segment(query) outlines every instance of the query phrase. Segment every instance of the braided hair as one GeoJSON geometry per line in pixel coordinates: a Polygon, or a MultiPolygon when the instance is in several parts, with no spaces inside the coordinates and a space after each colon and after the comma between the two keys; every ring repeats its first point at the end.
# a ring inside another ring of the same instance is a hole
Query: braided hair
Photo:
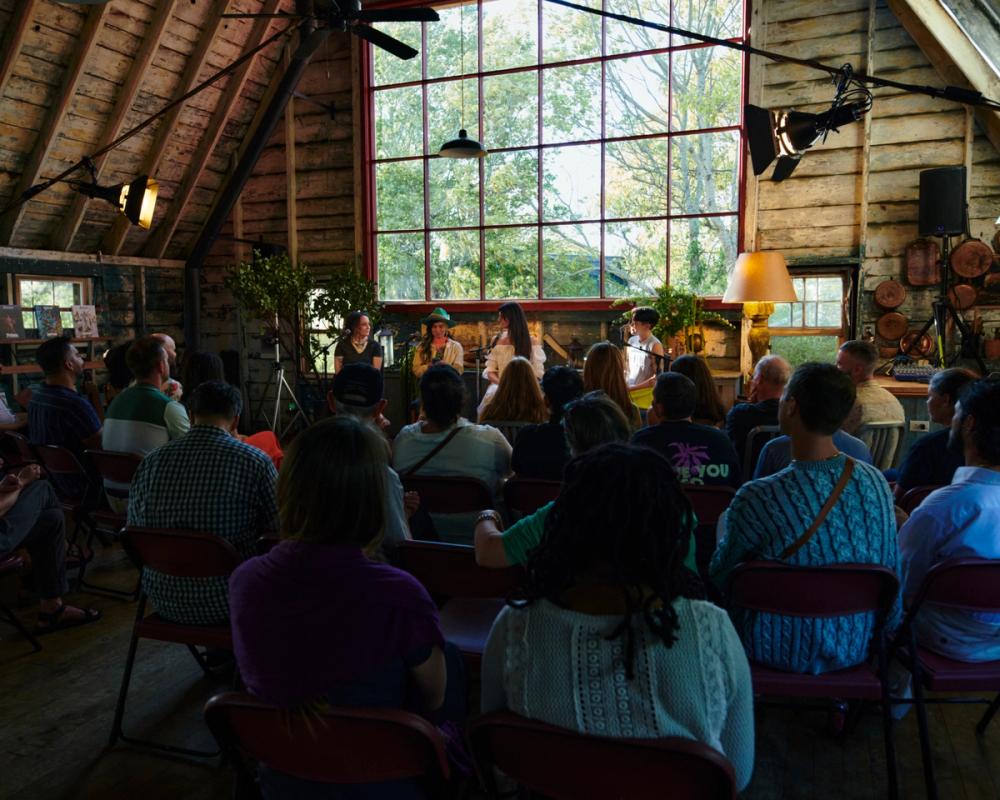
{"type": "Polygon", "coordinates": [[[543,598],[559,604],[565,592],[582,582],[608,585],[620,591],[627,613],[608,638],[624,638],[626,678],[634,678],[635,644],[633,617],[638,614],[668,648],[676,641],[679,621],[672,602],[685,593],[687,578],[683,564],[689,548],[693,510],[667,460],[655,450],[612,442],[576,457],[566,467],[563,489],[547,517],[545,532],[540,544],[528,556],[525,582],[508,600],[512,607],[523,607],[543,598]]]}

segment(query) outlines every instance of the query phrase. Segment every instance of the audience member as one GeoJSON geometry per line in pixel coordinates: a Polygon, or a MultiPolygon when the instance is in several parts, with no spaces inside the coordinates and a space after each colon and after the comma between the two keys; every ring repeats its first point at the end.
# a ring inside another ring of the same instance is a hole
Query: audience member
{"type": "Polygon", "coordinates": [[[497,617],[487,641],[482,662],[482,712],[504,709],[550,724],[588,734],[615,737],[656,738],[679,736],[705,743],[724,754],[734,767],[739,790],[750,781],[754,756],[753,692],[746,655],[726,612],[710,603],[685,597],[684,557],[690,546],[686,523],[692,509],[666,460],[648,449],[611,443],[576,458],[567,466],[565,487],[549,515],[545,538],[529,556],[526,583],[497,617]]]}
{"type": "Polygon", "coordinates": [[[520,431],[513,445],[512,466],[515,474],[524,477],[549,480],[561,480],[563,469],[570,456],[562,422],[565,405],[583,395],[583,381],[576,370],[566,366],[555,366],[547,370],[541,381],[544,402],[549,412],[549,421],[536,425],[528,425],[520,431]]]}
{"type": "MultiPolygon", "coordinates": [[[[739,490],[720,524],[725,532],[711,562],[710,573],[721,587],[731,570],[740,563],[756,559],[777,560],[801,566],[818,566],[842,563],[871,563],[897,570],[898,551],[892,498],[887,482],[875,467],[855,461],[839,452],[831,439],[855,403],[855,389],[851,379],[832,365],[807,362],[794,372],[781,399],[778,422],[791,439],[793,460],[790,468],[769,477],[748,483],[739,490]],[[823,512],[829,499],[834,503],[824,516],[823,512]]],[[[734,619],[751,659],[788,672],[816,674],[857,665],[867,658],[874,620],[871,613],[824,619],[743,613],[734,619]]],[[[890,624],[898,625],[900,608],[897,600],[890,624]]]]}
{"type": "Polygon", "coordinates": [[[65,573],[67,545],[65,531],[65,518],[61,504],[48,482],[40,479],[40,468],[36,465],[28,465],[18,472],[6,474],[0,482],[0,558],[19,548],[26,548],[30,556],[35,588],[40,596],[36,633],[45,633],[89,623],[100,619],[102,613],[95,609],[85,609],[64,604],[61,597],[68,589],[65,573]]]}
{"type": "MultiPolygon", "coordinates": [[[[459,720],[464,716],[464,685],[460,658],[446,648],[436,606],[422,585],[408,573],[369,558],[377,550],[384,521],[385,442],[373,426],[346,415],[323,420],[299,435],[290,445],[278,484],[282,541],[266,554],[243,563],[230,578],[234,648],[240,674],[248,690],[270,704],[287,709],[320,709],[326,706],[406,709],[429,715],[432,721],[459,720]]],[[[262,765],[259,771],[264,797],[425,797],[415,782],[403,781],[342,789],[299,779],[262,765]]]]}
{"type": "Polygon", "coordinates": [[[950,368],[934,374],[928,386],[927,407],[930,421],[946,427],[918,438],[911,447],[899,470],[896,493],[899,498],[908,490],[920,486],[944,486],[951,483],[956,470],[965,464],[962,449],[949,447],[950,429],[955,412],[955,406],[963,389],[977,378],[970,370],[959,368],[950,368]]]}
{"type": "Polygon", "coordinates": [[[652,334],[652,330],[659,320],[659,314],[653,307],[641,306],[632,309],[630,323],[631,335],[627,343],[626,361],[627,365],[627,376],[626,380],[629,390],[633,390],[651,387],[655,384],[656,376],[665,364],[665,352],[660,340],[652,334]]]}
{"type": "Polygon", "coordinates": [[[381,369],[383,358],[382,348],[376,339],[371,337],[371,324],[369,316],[362,311],[352,311],[346,316],[344,334],[334,350],[334,371],[339,372],[342,366],[346,364],[359,362],[369,364],[377,369],[381,369]]]}
{"type": "MultiPolygon", "coordinates": [[[[753,476],[754,480],[777,473],[789,466],[792,461],[792,447],[791,438],[787,435],[781,435],[766,443],[758,458],[753,476]]],[[[842,430],[837,430],[832,436],[833,445],[842,453],[866,464],[872,464],[872,455],[867,445],[859,439],[846,433],[842,430]]]]}
{"type": "MultiPolygon", "coordinates": [[[[904,577],[903,592],[906,601],[912,601],[928,571],[937,563],[956,557],[973,557],[1000,560],[1000,380],[979,380],[967,385],[957,402],[948,440],[949,448],[963,453],[964,465],[957,468],[950,484],[932,493],[913,512],[899,533],[901,573],[904,577]]],[[[947,657],[964,661],[990,661],[1000,659],[1000,614],[974,612],[928,604],[917,614],[915,630],[920,644],[947,657]]]]}
{"type": "Polygon", "coordinates": [[[682,484],[724,485],[736,488],[741,484],[741,474],[738,457],[732,443],[724,433],[716,428],[691,421],[698,397],[696,385],[685,375],[671,371],[659,375],[654,389],[653,410],[660,422],[637,431],[632,438],[632,444],[649,447],[661,453],[673,467],[682,484]]]}
{"type": "MultiPolygon", "coordinates": [[[[855,404],[842,427],[848,433],[855,435],[864,424],[879,422],[904,422],[905,415],[900,401],[874,380],[874,371],[878,358],[878,353],[873,343],[863,340],[851,340],[843,344],[838,352],[836,362],[837,368],[849,376],[856,387],[856,399],[855,404]]],[[[900,433],[893,432],[886,444],[887,452],[895,452],[900,433]]],[[[870,447],[870,440],[862,436],[866,442],[870,447]]]]}
{"type": "Polygon", "coordinates": [[[692,417],[693,421],[699,424],[721,428],[725,420],[726,411],[719,397],[719,392],[711,372],[705,360],[695,355],[683,355],[673,361],[670,366],[670,371],[682,374],[687,377],[695,384],[697,391],[696,405],[692,417]]]}
{"type": "MultiPolygon", "coordinates": [[[[163,383],[162,390],[169,399],[179,402],[183,399],[184,389],[182,384],[176,380],[177,370],[177,350],[175,340],[166,333],[159,332],[151,335],[160,342],[166,353],[169,370],[169,374],[163,383]]],[[[194,386],[188,389],[193,391],[194,386]]]]}
{"type": "MultiPolygon", "coordinates": [[[[276,471],[271,461],[260,451],[239,441],[235,434],[242,407],[241,394],[225,382],[212,381],[195,388],[191,402],[193,425],[187,434],[160,447],[146,455],[135,474],[129,495],[128,524],[137,526],[194,530],[214,534],[230,542],[245,559],[254,553],[257,538],[277,530],[275,485],[276,471]]],[[[226,578],[191,579],[181,578],[143,569],[143,585],[156,611],[170,621],[185,624],[220,624],[229,620],[226,578]]],[[[326,487],[317,495],[325,498],[326,487]]]]}
{"type": "Polygon", "coordinates": [[[184,405],[189,409],[191,394],[195,389],[203,383],[209,381],[226,381],[223,361],[217,353],[205,351],[189,351],[185,353],[182,365],[182,382],[188,393],[184,399],[184,405]]]}
{"type": "Polygon", "coordinates": [[[464,371],[464,351],[462,345],[450,336],[448,331],[452,323],[448,312],[439,306],[421,321],[426,330],[414,353],[411,373],[419,380],[427,369],[434,364],[443,363],[450,366],[460,374],[464,371]]]}
{"type": "MultiPolygon", "coordinates": [[[[473,424],[460,416],[465,397],[464,383],[456,371],[447,365],[441,364],[428,368],[420,382],[420,394],[425,420],[403,427],[393,442],[393,466],[404,480],[409,474],[422,477],[458,476],[478,479],[488,486],[496,498],[500,496],[503,481],[510,472],[511,446],[500,431],[490,426],[473,424]]],[[[473,517],[467,514],[431,514],[437,533],[445,541],[469,543],[473,517]]]]}
{"type": "Polygon", "coordinates": [[[735,405],[726,415],[725,426],[726,432],[736,448],[737,454],[742,464],[745,457],[746,441],[751,430],[759,426],[775,426],[778,422],[778,402],[791,373],[790,364],[779,355],[765,355],[756,365],[751,382],[748,402],[735,405]]]}
{"type": "Polygon", "coordinates": [[[104,398],[105,406],[109,405],[114,398],[128,387],[133,378],[131,371],[128,367],[126,360],[126,353],[133,342],[127,341],[110,347],[104,354],[103,359],[107,373],[107,380],[104,386],[104,398]]]}
{"type": "Polygon", "coordinates": [[[631,400],[625,380],[625,364],[621,351],[608,341],[595,343],[588,352],[584,366],[583,379],[585,392],[603,391],[621,408],[633,429],[639,428],[642,423],[640,411],[631,400]]]}
{"type": "Polygon", "coordinates": [[[531,364],[527,359],[516,355],[509,363],[503,373],[496,392],[480,414],[479,423],[500,422],[519,422],[536,424],[544,421],[547,415],[545,403],[531,364]]]}

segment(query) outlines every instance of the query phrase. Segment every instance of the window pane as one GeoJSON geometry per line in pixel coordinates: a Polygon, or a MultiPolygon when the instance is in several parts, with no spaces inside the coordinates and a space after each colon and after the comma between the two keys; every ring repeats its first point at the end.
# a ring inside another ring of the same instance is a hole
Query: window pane
{"type": "Polygon", "coordinates": [[[818,299],[817,298],[818,287],[816,279],[812,278],[804,280],[804,294],[797,295],[800,300],[810,301],[818,299]]]}
{"type": "Polygon", "coordinates": [[[37,323],[34,312],[30,312],[22,311],[22,319],[25,329],[37,329],[37,323]]]}
{"type": "Polygon", "coordinates": [[[606,218],[614,218],[665,215],[667,206],[667,151],[668,143],[666,139],[645,139],[607,144],[605,159],[605,188],[606,218]]]}
{"type": "Polygon", "coordinates": [[[485,231],[486,263],[485,267],[486,279],[485,293],[487,298],[493,299],[537,297],[538,233],[535,227],[489,230],[485,231]]]}
{"type": "Polygon", "coordinates": [[[463,128],[467,130],[469,137],[481,141],[478,124],[478,84],[476,80],[471,79],[463,81],[449,81],[444,83],[428,85],[428,120],[429,146],[432,153],[436,153],[444,143],[458,137],[459,130],[463,128]],[[464,85],[464,117],[462,111],[462,89],[464,85]]]}
{"type": "Polygon", "coordinates": [[[669,57],[664,54],[655,56],[643,56],[608,62],[606,66],[607,83],[606,90],[607,105],[606,135],[610,137],[625,136],[668,132],[668,91],[669,57]]]}
{"type": "Polygon", "coordinates": [[[423,191],[423,161],[408,161],[376,164],[376,192],[377,226],[379,230],[415,229],[424,227],[423,191]]]}
{"type": "Polygon", "coordinates": [[[832,303],[822,302],[818,304],[818,317],[817,324],[821,327],[841,327],[842,323],[841,303],[832,303]]]}
{"type": "Polygon", "coordinates": [[[376,158],[384,158],[423,155],[422,118],[422,94],[419,86],[379,91],[375,92],[375,126],[376,158]]]}
{"type": "Polygon", "coordinates": [[[736,211],[738,207],[738,172],[739,135],[738,131],[671,137],[671,214],[697,214],[736,211]]]}
{"type": "Polygon", "coordinates": [[[724,293],[729,272],[736,259],[736,244],[737,220],[736,216],[709,218],[695,218],[670,221],[670,283],[701,295],[720,295],[724,293]]]}
{"type": "Polygon", "coordinates": [[[600,223],[593,224],[548,226],[543,229],[543,297],[598,297],[600,293],[600,223]]]}
{"type": "Polygon", "coordinates": [[[418,56],[408,60],[403,60],[377,47],[372,47],[374,62],[374,85],[381,85],[419,80],[421,76],[421,24],[417,22],[398,22],[394,23],[379,23],[377,29],[409,45],[418,51],[418,56]]]}
{"type": "Polygon", "coordinates": [[[436,227],[450,227],[479,225],[479,159],[443,159],[439,158],[429,160],[430,206],[431,226],[436,227]]]}
{"type": "Polygon", "coordinates": [[[538,222],[538,157],[536,151],[518,151],[514,152],[490,154],[485,162],[485,208],[486,224],[502,224],[538,222]]]}
{"type": "Polygon", "coordinates": [[[72,313],[71,311],[65,311],[60,313],[61,323],[64,331],[68,331],[74,329],[74,323],[72,313]]]}
{"type": "MultiPolygon", "coordinates": [[[[590,14],[550,3],[543,3],[543,59],[546,63],[583,58],[598,57],[601,53],[601,20],[599,16],[590,14]]],[[[578,4],[597,9],[601,8],[601,0],[581,0],[578,4]]]]}
{"type": "MultiPolygon", "coordinates": [[[[738,0],[698,0],[692,3],[687,0],[674,0],[672,26],[720,38],[733,38],[741,35],[743,22],[743,4],[738,0]]],[[[696,41],[682,37],[674,37],[673,45],[689,44],[696,41]]]]}
{"type": "Polygon", "coordinates": [[[791,323],[791,303],[775,303],[775,310],[769,318],[768,323],[770,327],[788,327],[791,323]]]}
{"type": "Polygon", "coordinates": [[[836,353],[838,345],[838,337],[834,335],[828,336],[805,335],[771,336],[771,352],[782,356],[794,367],[809,361],[830,362],[832,353],[836,353]]]}
{"type": "Polygon", "coordinates": [[[439,78],[476,72],[478,63],[477,7],[473,5],[466,6],[438,7],[439,21],[427,24],[427,48],[428,78],[439,78]]]}
{"type": "Polygon", "coordinates": [[[423,233],[409,234],[382,234],[377,237],[378,257],[378,270],[380,285],[380,297],[384,300],[424,300],[424,242],[423,233]]]}
{"type": "Polygon", "coordinates": [[[605,294],[610,297],[639,296],[650,297],[664,283],[666,258],[666,222],[660,221],[609,223],[605,225],[605,294]]]}
{"type": "Polygon", "coordinates": [[[484,145],[488,150],[511,147],[533,145],[538,142],[538,81],[536,72],[526,72],[500,75],[484,79],[484,145]]]}
{"type": "Polygon", "coordinates": [[[842,299],[843,293],[843,280],[839,277],[821,277],[816,279],[818,283],[818,298],[821,300],[834,300],[839,303],[842,299]]]}
{"type": "Polygon", "coordinates": [[[430,241],[431,275],[431,295],[433,299],[479,299],[479,231],[447,231],[432,233],[430,241]]]}
{"type": "Polygon", "coordinates": [[[488,71],[537,64],[537,5],[535,1],[523,0],[487,0],[483,5],[483,67],[488,71]]]}
{"type": "MultiPolygon", "coordinates": [[[[615,20],[607,19],[607,54],[613,54],[664,48],[669,45],[669,33],[654,30],[615,20]]],[[[670,25],[670,0],[607,0],[606,7],[610,12],[637,17],[653,22],[665,25],[670,25]]]]}
{"type": "Polygon", "coordinates": [[[45,281],[25,280],[21,282],[21,303],[23,306],[46,305],[55,305],[54,298],[53,285],[51,281],[45,281]]]}
{"type": "MultiPolygon", "coordinates": [[[[53,282],[54,296],[54,304],[61,307],[68,307],[76,303],[80,303],[80,297],[79,284],[74,282],[62,281],[53,282]]],[[[73,327],[71,322],[70,327],[73,327]]]]}
{"type": "Polygon", "coordinates": [[[543,138],[546,143],[555,143],[571,141],[591,140],[600,138],[601,91],[600,87],[601,75],[601,64],[593,63],[545,70],[543,76],[543,138]]]}
{"type": "Polygon", "coordinates": [[[543,161],[544,172],[543,187],[544,218],[548,221],[594,219],[600,216],[600,145],[583,145],[555,148],[545,151],[543,161]]]}
{"type": "Polygon", "coordinates": [[[740,54],[736,51],[718,47],[705,47],[674,53],[672,66],[671,131],[678,131],[735,125],[739,123],[741,92],[740,76],[741,70],[740,54]]]}

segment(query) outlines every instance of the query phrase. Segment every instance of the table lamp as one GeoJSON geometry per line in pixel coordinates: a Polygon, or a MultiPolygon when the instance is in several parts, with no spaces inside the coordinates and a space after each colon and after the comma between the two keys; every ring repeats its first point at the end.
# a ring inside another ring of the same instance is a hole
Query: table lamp
{"type": "Polygon", "coordinates": [[[739,302],[744,304],[744,312],[753,320],[748,335],[748,343],[753,359],[753,367],[768,352],[770,344],[770,333],[768,327],[768,318],[774,311],[774,302],[794,302],[798,301],[783,255],[778,252],[764,252],[740,253],[729,280],[722,302],[739,302]]]}

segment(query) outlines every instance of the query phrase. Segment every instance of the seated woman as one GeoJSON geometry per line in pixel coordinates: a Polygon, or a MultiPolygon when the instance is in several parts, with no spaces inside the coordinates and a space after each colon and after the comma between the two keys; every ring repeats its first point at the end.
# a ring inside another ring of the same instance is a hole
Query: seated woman
{"type": "Polygon", "coordinates": [[[371,322],[369,317],[364,311],[352,311],[346,316],[343,335],[334,351],[334,368],[335,372],[339,371],[344,364],[360,362],[370,364],[377,369],[381,369],[383,360],[382,348],[376,339],[371,337],[371,322]]]}
{"type": "Polygon", "coordinates": [[[567,366],[556,366],[548,369],[542,379],[541,387],[549,414],[548,421],[537,425],[528,425],[520,431],[513,445],[512,468],[518,476],[547,480],[562,480],[563,469],[570,456],[567,439],[562,423],[564,410],[567,404],[580,397],[583,392],[583,382],[577,370],[567,366]]]}
{"type": "Polygon", "coordinates": [[[539,343],[531,337],[526,318],[522,307],[517,302],[509,302],[500,306],[498,313],[498,322],[501,329],[492,342],[483,375],[489,384],[476,413],[481,415],[497,390],[500,378],[510,361],[516,356],[528,359],[531,363],[536,379],[540,380],[543,374],[546,357],[543,349],[539,343]]]}
{"type": "MultiPolygon", "coordinates": [[[[333,706],[403,708],[427,714],[436,710],[452,719],[461,719],[462,678],[459,659],[447,658],[436,607],[423,586],[409,574],[370,558],[379,546],[382,531],[386,449],[383,437],[373,426],[351,416],[337,416],[317,423],[296,438],[289,449],[278,482],[281,542],[265,555],[245,561],[230,578],[230,601],[234,648],[240,675],[251,693],[280,708],[333,706]]],[[[332,786],[299,780],[262,765],[260,772],[264,798],[323,798],[426,797],[417,786],[407,781],[373,785],[332,786]]]]}
{"type": "Polygon", "coordinates": [[[496,393],[479,416],[479,423],[504,422],[542,423],[547,417],[545,402],[531,363],[525,358],[517,356],[510,361],[501,378],[496,393]]]}
{"type": "Polygon", "coordinates": [[[615,737],[657,738],[678,736],[700,741],[723,753],[733,764],[740,790],[750,782],[754,749],[753,693],[746,655],[726,612],[710,603],[685,597],[683,562],[690,543],[686,521],[692,510],[667,461],[651,450],[610,443],[574,459],[567,467],[565,487],[549,515],[543,540],[528,558],[526,583],[501,612],[489,634],[482,662],[482,711],[502,709],[581,733],[615,737]]]}
{"type": "Polygon", "coordinates": [[[640,410],[631,401],[625,379],[625,362],[620,350],[609,342],[604,341],[594,344],[587,353],[583,374],[584,391],[603,391],[620,407],[634,430],[642,425],[640,410]]]}
{"type": "Polygon", "coordinates": [[[685,355],[676,359],[671,363],[669,371],[681,373],[694,382],[698,392],[698,399],[692,419],[695,423],[721,428],[725,422],[726,412],[719,397],[719,393],[709,368],[705,360],[695,355],[685,355]]]}
{"type": "Polygon", "coordinates": [[[419,380],[430,366],[439,363],[448,364],[460,374],[464,371],[464,351],[461,344],[452,338],[448,332],[452,323],[449,315],[445,309],[438,307],[421,321],[425,328],[425,333],[415,350],[412,365],[412,372],[415,378],[419,380]]]}

